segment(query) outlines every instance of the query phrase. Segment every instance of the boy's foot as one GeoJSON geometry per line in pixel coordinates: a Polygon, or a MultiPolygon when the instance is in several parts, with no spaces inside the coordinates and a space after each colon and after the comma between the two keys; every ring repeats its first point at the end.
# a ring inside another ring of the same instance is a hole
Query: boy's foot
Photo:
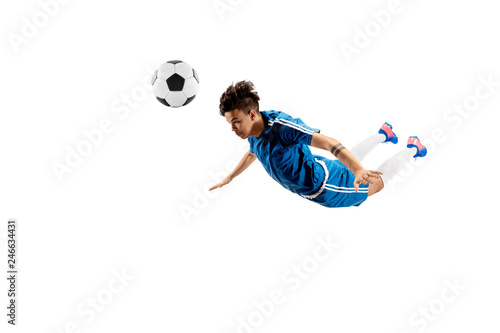
{"type": "Polygon", "coordinates": [[[426,147],[422,145],[422,144],[417,136],[410,136],[407,143],[407,147],[410,148],[414,147],[417,148],[417,153],[413,156],[414,158],[427,156],[425,155],[427,154],[427,150],[426,147]]]}
{"type": "Polygon", "coordinates": [[[381,127],[377,133],[384,134],[386,138],[386,140],[381,143],[386,143],[390,142],[394,144],[395,144],[398,142],[398,138],[394,132],[392,130],[392,126],[386,122],[381,126],[381,127]]]}

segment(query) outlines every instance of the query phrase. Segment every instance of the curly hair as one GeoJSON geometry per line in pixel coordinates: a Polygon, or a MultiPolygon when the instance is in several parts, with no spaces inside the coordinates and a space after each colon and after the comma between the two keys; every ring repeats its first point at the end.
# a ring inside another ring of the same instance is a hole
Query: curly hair
{"type": "Polygon", "coordinates": [[[220,103],[219,107],[220,115],[224,116],[225,113],[231,111],[235,109],[244,110],[248,108],[254,109],[255,111],[259,112],[259,97],[252,82],[243,80],[245,81],[240,81],[235,84],[230,85],[226,90],[220,97],[220,103]]]}

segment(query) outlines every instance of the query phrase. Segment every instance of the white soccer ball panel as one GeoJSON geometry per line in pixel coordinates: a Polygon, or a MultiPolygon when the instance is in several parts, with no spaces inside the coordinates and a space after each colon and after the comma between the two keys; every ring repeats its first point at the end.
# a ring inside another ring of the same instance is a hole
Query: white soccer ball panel
{"type": "Polygon", "coordinates": [[[154,82],[153,86],[153,90],[155,94],[157,97],[165,99],[165,98],[170,91],[168,87],[167,82],[163,79],[159,78],[154,82]]]}
{"type": "Polygon", "coordinates": [[[164,79],[165,80],[175,73],[175,65],[171,63],[163,63],[158,69],[157,74],[158,78],[164,79]]]}
{"type": "Polygon", "coordinates": [[[182,91],[184,92],[186,96],[191,97],[197,94],[199,86],[199,85],[195,78],[193,77],[190,78],[185,80],[184,86],[182,91]]]}
{"type": "Polygon", "coordinates": [[[187,98],[185,94],[181,91],[173,91],[169,93],[165,99],[167,102],[169,104],[174,107],[179,107],[183,105],[187,100],[187,98]]]}
{"type": "Polygon", "coordinates": [[[188,64],[184,62],[179,63],[175,64],[175,69],[176,73],[186,79],[192,77],[193,75],[192,67],[188,64]]]}

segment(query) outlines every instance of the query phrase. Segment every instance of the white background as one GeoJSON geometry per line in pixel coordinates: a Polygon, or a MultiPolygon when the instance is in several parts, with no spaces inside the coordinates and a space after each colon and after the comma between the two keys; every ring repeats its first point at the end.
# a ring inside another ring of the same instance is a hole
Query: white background
{"type": "Polygon", "coordinates": [[[6,273],[6,220],[18,219],[18,326],[7,325],[7,280],[0,282],[1,331],[36,332],[312,332],[451,332],[494,331],[499,329],[498,218],[495,214],[498,199],[497,132],[500,86],[467,115],[451,121],[447,110],[473,96],[482,76],[500,82],[498,34],[500,23],[494,3],[487,0],[463,1],[400,0],[397,14],[348,60],[341,50],[342,43],[354,44],[360,29],[375,28],[372,13],[388,9],[390,1],[307,1],[221,0],[227,10],[218,12],[213,1],[69,1],[52,8],[52,15],[18,46],[10,42],[41,12],[44,1],[3,2],[0,9],[2,34],[0,146],[1,268],[6,273]],[[261,97],[261,110],[283,110],[342,142],[348,148],[375,132],[384,121],[392,123],[401,143],[377,147],[363,164],[371,170],[404,147],[408,135],[417,135],[433,146],[419,165],[405,170],[401,182],[369,199],[360,208],[328,209],[291,194],[271,179],[257,161],[234,182],[203,199],[204,188],[213,184],[212,174],[225,174],[241,157],[247,148],[218,113],[219,96],[230,83],[244,79],[253,81],[261,97]],[[185,60],[197,70],[201,81],[198,97],[186,107],[173,110],[158,103],[151,92],[126,108],[128,116],[114,112],[133,91],[140,91],[154,69],[166,60],[185,60]],[[95,130],[103,119],[109,119],[114,126],[79,164],[59,180],[52,166],[55,162],[64,164],[69,150],[87,139],[82,132],[95,130]],[[336,240],[340,245],[328,259],[319,263],[295,291],[284,278],[292,267],[312,259],[319,238],[336,240]],[[238,318],[259,317],[255,303],[269,300],[274,289],[284,292],[284,302],[275,306],[261,322],[243,329],[238,318]],[[451,298],[446,280],[466,287],[448,304],[440,300],[443,292],[451,298]],[[121,286],[113,277],[123,271],[131,279],[113,294],[108,285],[121,286]],[[425,320],[415,314],[430,306],[437,315],[425,320]],[[441,131],[440,143],[432,139],[435,131],[441,131]],[[92,298],[97,299],[98,311],[89,306],[92,298]]]}

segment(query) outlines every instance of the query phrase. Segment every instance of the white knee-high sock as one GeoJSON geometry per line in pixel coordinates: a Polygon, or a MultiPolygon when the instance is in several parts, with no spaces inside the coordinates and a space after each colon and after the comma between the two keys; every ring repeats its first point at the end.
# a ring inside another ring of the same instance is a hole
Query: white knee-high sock
{"type": "Polygon", "coordinates": [[[376,170],[382,172],[381,178],[382,178],[384,184],[386,184],[396,176],[405,166],[417,152],[417,148],[413,147],[411,148],[406,148],[386,161],[376,170]]]}
{"type": "Polygon", "coordinates": [[[373,135],[361,142],[351,149],[350,150],[350,151],[354,156],[357,160],[361,162],[375,146],[382,142],[386,139],[385,135],[380,133],[376,133],[378,134],[373,135]]]}

